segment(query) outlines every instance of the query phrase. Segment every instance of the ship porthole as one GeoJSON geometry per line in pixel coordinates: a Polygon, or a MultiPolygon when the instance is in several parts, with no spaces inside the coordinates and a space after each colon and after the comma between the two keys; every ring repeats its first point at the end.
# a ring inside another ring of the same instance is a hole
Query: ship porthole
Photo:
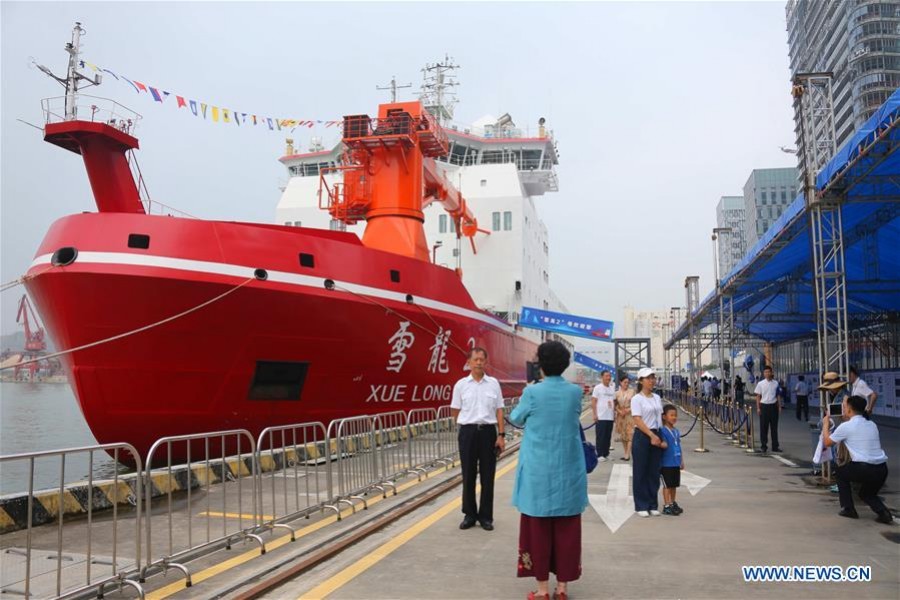
{"type": "Polygon", "coordinates": [[[257,280],[264,281],[268,279],[268,272],[264,269],[258,268],[254,270],[254,276],[257,280]]]}
{"type": "Polygon", "coordinates": [[[413,295],[409,294],[407,294],[405,299],[408,304],[412,304],[414,303],[414,299],[413,295]]]}
{"type": "Polygon", "coordinates": [[[51,264],[54,266],[67,266],[73,263],[76,259],[79,251],[73,247],[62,247],[53,253],[51,260],[51,264]]]}
{"type": "Polygon", "coordinates": [[[335,286],[335,282],[331,279],[325,279],[324,282],[324,287],[328,290],[334,290],[335,286]]]}

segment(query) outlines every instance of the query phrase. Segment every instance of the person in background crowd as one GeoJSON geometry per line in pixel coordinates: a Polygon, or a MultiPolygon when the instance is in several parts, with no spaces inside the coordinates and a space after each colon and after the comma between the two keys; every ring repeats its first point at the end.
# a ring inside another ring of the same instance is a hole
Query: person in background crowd
{"type": "Polygon", "coordinates": [[[624,448],[624,453],[620,460],[627,461],[631,460],[631,449],[634,430],[634,423],[631,412],[631,400],[635,394],[634,390],[630,389],[630,381],[628,375],[622,374],[619,379],[619,388],[616,392],[615,397],[615,403],[617,414],[617,425],[619,436],[624,448]]]}
{"type": "Polygon", "coordinates": [[[711,386],[713,399],[718,400],[721,395],[721,387],[719,379],[713,376],[711,386]]]}
{"type": "Polygon", "coordinates": [[[808,398],[809,388],[804,375],[798,375],[798,381],[795,385],[794,390],[796,401],[796,416],[797,420],[801,420],[801,413],[803,413],[803,421],[809,421],[809,409],[808,398]]]}
{"type": "Polygon", "coordinates": [[[600,462],[607,462],[610,450],[612,433],[615,415],[615,388],[611,382],[611,375],[609,371],[604,371],[601,375],[601,382],[594,387],[592,394],[592,405],[596,431],[596,450],[600,462]]]}
{"type": "Polygon", "coordinates": [[[850,394],[853,396],[861,396],[867,400],[866,412],[869,416],[873,413],[874,407],[877,399],[877,395],[859,375],[855,366],[851,366],[849,370],[850,394]]]}
{"type": "Polygon", "coordinates": [[[462,510],[465,516],[459,527],[468,530],[478,521],[486,532],[493,530],[493,491],[497,457],[505,447],[503,410],[504,403],[499,382],[486,374],[484,369],[488,353],[482,348],[475,347],[470,350],[468,360],[470,374],[456,383],[453,390],[451,404],[451,415],[457,420],[460,460],[463,479],[462,510]],[[475,488],[478,473],[481,485],[480,503],[476,505],[475,488]]]}
{"type": "Polygon", "coordinates": [[[567,584],[580,578],[581,571],[581,514],[588,505],[586,468],[580,433],[581,391],[579,387],[564,380],[561,375],[569,364],[570,354],[563,344],[554,341],[541,344],[538,349],[538,362],[546,378],[542,383],[526,388],[517,407],[510,413],[510,422],[525,428],[517,467],[512,503],[520,512],[519,552],[517,577],[536,577],[538,590],[528,595],[529,600],[549,597],[549,573],[556,573],[557,583],[554,599],[565,600],[567,596],[567,584]]]}
{"type": "Polygon", "coordinates": [[[676,406],[669,404],[663,408],[662,419],[663,425],[660,429],[660,436],[666,446],[663,452],[661,462],[661,474],[664,485],[663,493],[664,503],[663,514],[677,516],[683,513],[683,509],[676,503],[676,491],[680,486],[681,470],[685,469],[681,447],[680,432],[676,427],[678,414],[676,406]]]}
{"type": "Polygon", "coordinates": [[[836,467],[835,474],[837,479],[841,505],[840,516],[851,518],[858,518],[852,496],[851,482],[860,483],[859,496],[877,514],[876,521],[886,524],[892,523],[893,517],[878,495],[887,478],[887,457],[881,446],[877,425],[871,421],[866,411],[868,401],[864,397],[853,395],[844,399],[842,408],[844,421],[830,433],[830,417],[826,413],[822,426],[822,438],[824,447],[830,447],[837,443],[843,443],[850,455],[850,462],[836,467]]]}
{"type": "Polygon", "coordinates": [[[635,427],[632,451],[633,485],[633,493],[636,514],[640,517],[659,516],[658,503],[658,494],[660,482],[660,466],[664,443],[661,439],[659,429],[661,425],[662,405],[660,397],[653,392],[656,379],[655,371],[650,368],[643,368],[638,373],[638,385],[637,392],[632,399],[632,411],[635,427]]]}
{"type": "Polygon", "coordinates": [[[734,389],[734,393],[735,399],[738,404],[738,406],[743,407],[745,398],[744,399],[746,387],[741,377],[736,375],[735,380],[734,389]]]}
{"type": "Polygon", "coordinates": [[[778,440],[778,420],[781,410],[781,398],[779,394],[779,383],[774,380],[772,367],[767,365],[763,370],[764,378],[758,382],[755,390],[757,409],[760,421],[760,435],[761,449],[763,453],[768,452],[768,440],[770,427],[772,440],[772,451],[778,453],[782,452],[778,440]]]}
{"type": "Polygon", "coordinates": [[[707,399],[711,398],[712,394],[712,382],[710,377],[702,377],[702,393],[703,397],[707,399]]]}
{"type": "Polygon", "coordinates": [[[778,379],[778,394],[782,399],[783,403],[790,404],[790,396],[788,393],[785,383],[783,379],[778,379]]]}

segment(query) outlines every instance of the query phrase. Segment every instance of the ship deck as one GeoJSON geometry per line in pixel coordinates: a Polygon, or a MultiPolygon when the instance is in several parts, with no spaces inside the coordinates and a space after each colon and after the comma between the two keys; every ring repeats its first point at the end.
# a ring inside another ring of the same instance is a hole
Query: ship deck
{"type": "MultiPolygon", "coordinates": [[[[610,489],[612,473],[630,475],[630,463],[622,462],[620,446],[588,478],[592,503],[583,514],[583,578],[569,585],[571,598],[844,598],[854,593],[869,598],[895,598],[900,585],[900,524],[880,525],[862,502],[857,501],[860,520],[839,519],[837,495],[818,485],[810,470],[811,441],[807,427],[784,410],[781,429],[783,456],[750,455],[719,435],[706,433],[707,454],[689,452],[698,443],[697,428],[684,440],[687,475],[679,494],[682,517],[633,518],[627,501],[618,504],[613,498],[630,496],[630,489],[610,489]],[[740,567],[754,565],[871,566],[872,581],[864,583],[746,583],[740,567]]],[[[262,557],[255,542],[245,541],[189,562],[194,584],[186,589],[182,573],[176,569],[147,578],[147,599],[224,597],[381,599],[396,598],[524,598],[534,587],[533,580],[515,578],[519,513],[510,505],[517,453],[511,452],[498,466],[495,507],[495,531],[459,530],[459,486],[438,494],[458,473],[458,468],[436,470],[420,483],[414,477],[398,482],[398,495],[370,496],[369,507],[336,522],[333,515],[318,513],[296,523],[297,539],[292,543],[282,529],[262,534],[268,550],[262,557]],[[341,541],[346,548],[323,561],[310,561],[311,556],[341,541]],[[436,495],[399,518],[390,516],[432,490],[436,495]],[[306,560],[311,567],[295,577],[282,576],[306,560]],[[381,520],[383,526],[369,536],[358,535],[381,520]]],[[[896,513],[900,505],[900,438],[891,427],[882,427],[882,441],[889,458],[890,476],[881,496],[896,513]]],[[[4,535],[3,580],[5,589],[22,569],[21,557],[9,549],[21,546],[23,532],[4,535]]],[[[34,546],[53,547],[58,531],[54,525],[34,529],[34,546]]],[[[186,515],[176,507],[175,544],[184,543],[186,515]]],[[[36,591],[36,598],[51,595],[55,582],[52,569],[36,591]]],[[[94,540],[95,550],[108,543],[111,532],[99,530],[94,540]]],[[[106,593],[107,598],[137,597],[131,588],[106,593]]],[[[65,536],[77,535],[84,522],[65,525],[65,536]]],[[[51,552],[42,560],[55,566],[56,558],[51,552]]],[[[4,592],[0,598],[22,597],[4,592]]],[[[691,422],[683,415],[682,430],[691,422]]],[[[194,513],[194,525],[204,518],[194,513]]],[[[72,554],[73,569],[79,558],[72,554]]]]}

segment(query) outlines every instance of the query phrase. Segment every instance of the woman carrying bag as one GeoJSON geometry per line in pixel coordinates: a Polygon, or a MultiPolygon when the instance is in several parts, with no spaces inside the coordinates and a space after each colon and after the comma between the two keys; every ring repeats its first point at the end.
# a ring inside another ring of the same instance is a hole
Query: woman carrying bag
{"type": "Polygon", "coordinates": [[[539,365],[546,378],[540,383],[525,388],[519,403],[510,416],[510,423],[526,427],[520,449],[512,502],[521,513],[517,577],[535,577],[538,589],[528,595],[529,600],[549,598],[549,575],[552,571],[558,577],[554,599],[567,600],[567,582],[579,579],[581,572],[581,514],[588,504],[586,466],[580,426],[582,391],[579,386],[566,382],[561,376],[570,363],[570,352],[560,342],[547,342],[540,345],[537,352],[539,365]]]}

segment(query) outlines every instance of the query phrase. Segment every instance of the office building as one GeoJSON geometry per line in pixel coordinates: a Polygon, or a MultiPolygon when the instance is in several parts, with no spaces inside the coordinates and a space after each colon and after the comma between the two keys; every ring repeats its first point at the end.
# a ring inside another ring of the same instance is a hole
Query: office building
{"type": "Polygon", "coordinates": [[[744,235],[745,251],[750,250],[780,216],[784,210],[797,196],[799,187],[798,170],[792,166],[787,168],[763,169],[753,170],[744,186],[744,235]]]}
{"type": "Polygon", "coordinates": [[[716,208],[716,222],[718,228],[731,228],[731,233],[720,235],[718,248],[719,258],[719,275],[724,278],[741,260],[746,252],[745,235],[745,205],[743,196],[722,196],[716,208]]]}
{"type": "MultiPolygon", "coordinates": [[[[900,85],[900,3],[874,0],[790,0],[786,6],[791,75],[804,72],[829,72],[833,74],[832,89],[836,143],[836,149],[862,124],[869,118],[900,85]]],[[[795,102],[795,121],[799,133],[799,110],[795,102]]]]}

